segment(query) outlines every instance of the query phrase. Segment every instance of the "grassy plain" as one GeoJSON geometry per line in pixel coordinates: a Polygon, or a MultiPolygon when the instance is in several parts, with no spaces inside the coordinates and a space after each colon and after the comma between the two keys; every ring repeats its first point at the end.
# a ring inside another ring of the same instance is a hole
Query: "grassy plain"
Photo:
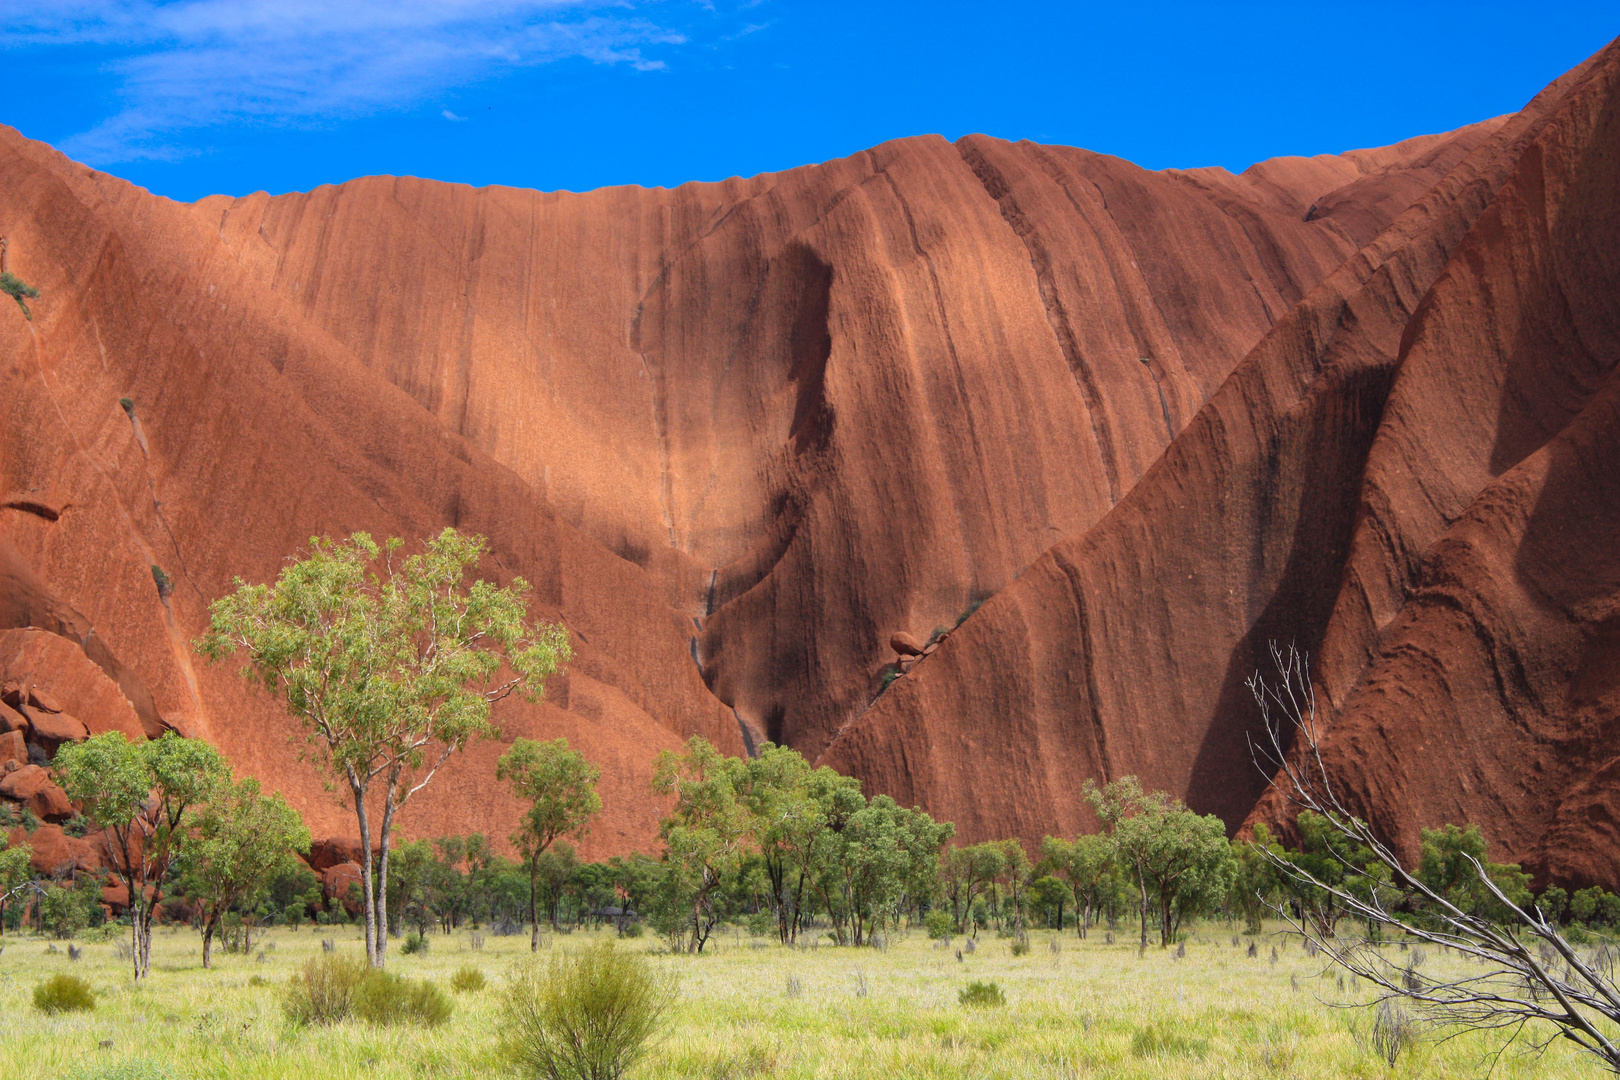
{"type": "MultiPolygon", "coordinates": [[[[897,936],[887,949],[788,948],[728,931],[702,957],[668,956],[649,938],[622,941],[678,979],[679,997],[663,1040],[634,1074],[637,1078],[1055,1078],[1473,1078],[1581,1078],[1605,1075],[1589,1060],[1558,1044],[1539,1057],[1511,1048],[1492,1065],[1499,1042],[1472,1034],[1441,1041],[1432,1031],[1391,1069],[1368,1046],[1368,1010],[1333,1007],[1359,996],[1281,935],[1262,935],[1255,959],[1227,932],[1208,925],[1188,943],[1184,959],[1152,946],[1140,958],[1128,931],[1079,941],[1072,933],[1034,932],[1029,954],[1013,957],[1008,942],[985,934],[962,959],[916,932],[897,936]],[[973,1010],[958,1005],[957,993],[972,979],[996,981],[1006,993],[1006,1008],[973,1010]]],[[[319,953],[321,934],[307,929],[268,933],[264,958],[217,954],[215,970],[202,970],[198,935],[186,930],[157,930],[151,979],[137,988],[111,942],[86,945],[78,962],[44,939],[11,935],[0,941],[0,1074],[11,1080],[66,1077],[223,1078],[314,1080],[456,1077],[495,1078],[510,1075],[498,1052],[499,990],[506,972],[529,958],[527,937],[485,936],[481,951],[467,932],[435,937],[426,956],[391,955],[390,970],[445,986],[459,966],[474,964],[490,979],[485,990],[456,996],[456,1014],[438,1029],[373,1028],[357,1021],[326,1028],[289,1028],[280,1011],[280,989],[302,960],[319,953]],[[94,1012],[45,1016],[32,1008],[33,987],[58,971],[88,978],[100,998],[94,1012]]],[[[551,935],[549,949],[583,948],[595,934],[551,935]]],[[[331,931],[339,951],[362,951],[356,930],[331,931]]],[[[1434,973],[1455,961],[1429,956],[1424,970],[1434,973]]]]}

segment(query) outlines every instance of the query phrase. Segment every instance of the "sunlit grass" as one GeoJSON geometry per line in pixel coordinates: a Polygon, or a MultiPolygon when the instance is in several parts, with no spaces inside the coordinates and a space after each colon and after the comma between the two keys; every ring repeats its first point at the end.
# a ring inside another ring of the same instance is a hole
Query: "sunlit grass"
{"type": "MultiPolygon", "coordinates": [[[[649,938],[622,941],[679,979],[679,1000],[665,1034],[636,1077],[948,1078],[1300,1078],[1599,1077],[1603,1071],[1561,1044],[1539,1057],[1511,1049],[1491,1068],[1498,1041],[1475,1035],[1421,1042],[1392,1070],[1366,1046],[1367,1011],[1333,1006],[1366,998],[1282,937],[1266,936],[1253,960],[1228,932],[1208,927],[1187,945],[1185,959],[1152,947],[1142,957],[1124,930],[1114,944],[1037,931],[1029,955],[1012,957],[1008,941],[982,935],[974,952],[955,957],[961,939],[942,949],[918,933],[898,936],[886,951],[818,947],[793,950],[728,931],[702,957],[665,956],[649,938]],[[1007,996],[1005,1008],[963,1009],[957,994],[974,979],[997,982],[1007,996]]],[[[455,971],[471,964],[489,977],[484,990],[455,994],[456,1013],[440,1028],[288,1027],[279,1008],[282,985],[303,960],[319,953],[322,934],[309,930],[270,932],[264,959],[216,954],[216,969],[204,972],[196,933],[161,929],[155,934],[152,978],[136,988],[113,943],[86,945],[78,963],[40,938],[7,936],[0,957],[0,1074],[12,1080],[96,1075],[133,1060],[147,1061],[172,1078],[208,1078],[491,1077],[511,1074],[497,1053],[500,989],[511,966],[528,958],[528,938],[486,935],[483,950],[473,951],[469,933],[433,937],[426,956],[391,955],[390,970],[448,986],[455,971]],[[94,1012],[46,1016],[32,1009],[33,986],[61,971],[89,979],[100,999],[94,1012]]],[[[585,932],[549,937],[549,948],[576,950],[599,938],[585,932]]],[[[362,951],[356,930],[329,931],[340,951],[362,951]]],[[[1431,974],[1461,963],[1430,955],[1423,970],[1431,974]]]]}

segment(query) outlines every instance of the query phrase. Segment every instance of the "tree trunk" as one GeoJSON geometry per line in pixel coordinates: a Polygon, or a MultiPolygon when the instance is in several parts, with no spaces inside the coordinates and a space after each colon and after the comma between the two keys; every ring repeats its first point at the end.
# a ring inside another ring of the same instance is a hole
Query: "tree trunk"
{"type": "Polygon", "coordinates": [[[1171,891],[1169,885],[1161,888],[1160,904],[1161,908],[1161,947],[1167,947],[1175,933],[1172,925],[1171,902],[1171,891]]]}
{"type": "Polygon", "coordinates": [[[203,932],[202,959],[204,969],[211,969],[211,947],[216,925],[216,916],[210,915],[205,917],[203,932]]]}
{"type": "MultiPolygon", "coordinates": [[[[354,799],[362,847],[363,903],[365,922],[365,945],[368,962],[374,967],[380,967],[382,962],[377,947],[377,914],[373,884],[373,865],[369,818],[365,805],[366,788],[354,780],[351,773],[351,788],[354,799]]],[[[342,904],[344,899],[338,895],[336,902],[342,904]]]]}
{"type": "Polygon", "coordinates": [[[1148,908],[1148,900],[1144,877],[1139,866],[1138,876],[1140,895],[1140,943],[1144,950],[1148,942],[1148,930],[1147,926],[1148,908]]]}
{"type": "Polygon", "coordinates": [[[388,788],[385,793],[384,813],[379,841],[380,853],[378,875],[375,885],[376,903],[378,914],[378,932],[375,966],[380,969],[384,967],[386,959],[388,925],[386,893],[390,847],[389,841],[393,816],[395,812],[395,777],[390,776],[388,788]]]}
{"type": "Polygon", "coordinates": [[[531,952],[537,952],[539,936],[538,929],[538,910],[537,901],[538,853],[530,861],[529,911],[531,926],[531,952]]]}

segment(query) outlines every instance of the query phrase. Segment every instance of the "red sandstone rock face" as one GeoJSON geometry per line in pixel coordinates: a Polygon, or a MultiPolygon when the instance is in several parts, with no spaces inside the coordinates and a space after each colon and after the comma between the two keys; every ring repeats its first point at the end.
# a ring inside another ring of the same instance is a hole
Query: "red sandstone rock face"
{"type": "MultiPolygon", "coordinates": [[[[1420,201],[1281,320],[1135,488],[1096,528],[1058,543],[842,734],[822,759],[958,821],[970,835],[1023,834],[1090,823],[1077,795],[1080,778],[1135,774],[1239,825],[1264,786],[1244,746],[1256,713],[1241,680],[1262,663],[1267,640],[1297,641],[1312,651],[1328,717],[1328,765],[1356,805],[1410,853],[1420,826],[1476,820],[1507,856],[1571,883],[1620,879],[1620,820],[1611,750],[1620,696],[1615,620],[1620,609],[1620,487],[1613,476],[1620,327],[1620,54],[1613,45],[1509,120],[1420,201]]],[[[1268,798],[1252,813],[1275,821],[1283,810],[1268,798]]]]}
{"type": "MultiPolygon", "coordinates": [[[[171,204],[0,131],[0,224],[15,271],[45,292],[33,322],[0,317],[0,493],[0,627],[27,627],[0,677],[33,677],[93,730],[177,730],[219,742],[237,767],[290,794],[319,836],[354,832],[275,704],[188,649],[233,575],[264,581],[314,533],[425,536],[450,523],[491,537],[490,574],[533,581],[536,613],[569,626],[579,658],[540,706],[503,702],[505,736],[567,737],[603,769],[604,812],[584,850],[594,856],[649,844],[659,808],[646,791],[653,753],[700,732],[735,753],[765,737],[788,742],[961,823],[968,838],[1077,825],[1079,780],[1134,771],[1238,822],[1253,806],[1236,680],[1268,633],[1324,640],[1359,516],[1357,500],[1414,311],[1570,92],[1568,85],[1522,115],[1372,151],[1261,163],[1238,177],[1217,169],[1152,173],[1085,151],[984,138],[904,140],[819,166],[717,184],[553,194],[376,177],[296,195],[171,204]],[[896,658],[988,596],[994,598],[869,707],[896,658]]],[[[460,757],[402,815],[406,835],[512,831],[517,813],[492,782],[497,742],[460,757]]]]}
{"type": "Polygon", "coordinates": [[[45,821],[52,822],[64,821],[72,816],[73,808],[62,789],[55,784],[48,770],[38,765],[29,764],[0,776],[0,797],[19,803],[45,821]]]}
{"type": "Polygon", "coordinates": [[[31,835],[21,828],[13,829],[7,840],[12,845],[27,844],[32,848],[31,865],[36,873],[49,877],[69,875],[81,870],[98,871],[105,865],[98,839],[69,837],[59,825],[48,824],[38,827],[31,835]]]}

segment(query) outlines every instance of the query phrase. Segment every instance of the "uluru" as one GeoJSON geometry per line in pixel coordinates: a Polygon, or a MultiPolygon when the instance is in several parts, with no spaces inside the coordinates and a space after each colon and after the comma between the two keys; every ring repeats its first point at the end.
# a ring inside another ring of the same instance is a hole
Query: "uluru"
{"type": "Polygon", "coordinates": [[[1080,787],[1132,775],[1239,830],[1286,817],[1251,754],[1259,721],[1244,682],[1279,641],[1308,651],[1324,714],[1324,761],[1357,810],[1403,851],[1439,822],[1480,823],[1502,857],[1571,888],[1620,881],[1620,545],[1620,46],[1609,45],[1510,114],[1376,148],[1223,167],[1152,170],[1081,148],[976,135],[907,137],[819,164],[711,183],[554,192],[376,175],[302,192],[171,201],[0,126],[0,229],[6,269],[39,290],[27,313],[0,299],[0,755],[12,762],[0,793],[57,822],[69,814],[38,760],[57,743],[107,731],[204,739],[293,802],[318,838],[354,830],[274,698],[193,652],[212,601],[241,579],[266,581],[314,536],[428,537],[447,525],[488,538],[487,577],[530,581],[534,614],[566,626],[575,658],[536,704],[511,697],[496,708],[502,735],[459,754],[400,819],[402,836],[511,832],[519,809],[489,778],[512,738],[566,738],[602,770],[603,814],[582,848],[595,857],[652,849],[664,805],[649,787],[654,755],[701,734],[728,755],[781,743],[956,826],[961,841],[1074,832],[1096,824],[1080,787]]]}

